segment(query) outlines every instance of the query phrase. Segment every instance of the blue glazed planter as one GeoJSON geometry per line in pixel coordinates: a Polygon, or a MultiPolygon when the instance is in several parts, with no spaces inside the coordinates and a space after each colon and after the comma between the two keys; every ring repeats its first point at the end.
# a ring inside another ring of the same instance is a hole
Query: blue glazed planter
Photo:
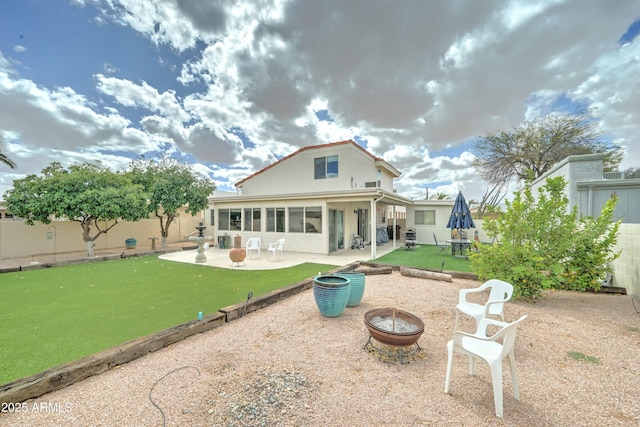
{"type": "Polygon", "coordinates": [[[350,273],[339,273],[335,276],[345,277],[349,279],[351,284],[351,290],[349,299],[347,303],[347,307],[354,307],[358,306],[361,302],[364,293],[365,285],[365,273],[348,272],[350,273]]]}
{"type": "Polygon", "coordinates": [[[337,317],[341,315],[346,307],[351,293],[351,284],[349,278],[332,275],[315,276],[313,286],[314,298],[317,306],[322,315],[328,317],[337,317]]]}

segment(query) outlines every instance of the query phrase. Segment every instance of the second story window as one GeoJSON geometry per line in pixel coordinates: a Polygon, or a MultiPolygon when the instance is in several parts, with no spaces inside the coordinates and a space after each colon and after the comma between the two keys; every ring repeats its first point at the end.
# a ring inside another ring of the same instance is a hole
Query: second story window
{"type": "Polygon", "coordinates": [[[335,178],[338,177],[338,155],[334,156],[320,157],[314,159],[314,178],[317,179],[335,178]]]}

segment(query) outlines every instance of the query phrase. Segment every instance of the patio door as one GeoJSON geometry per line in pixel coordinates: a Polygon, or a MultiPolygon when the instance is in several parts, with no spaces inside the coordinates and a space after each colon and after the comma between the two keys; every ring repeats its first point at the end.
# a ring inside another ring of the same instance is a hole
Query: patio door
{"type": "Polygon", "coordinates": [[[344,248],[344,210],[329,209],[329,222],[328,226],[329,230],[328,232],[329,236],[329,252],[331,253],[344,248]]]}

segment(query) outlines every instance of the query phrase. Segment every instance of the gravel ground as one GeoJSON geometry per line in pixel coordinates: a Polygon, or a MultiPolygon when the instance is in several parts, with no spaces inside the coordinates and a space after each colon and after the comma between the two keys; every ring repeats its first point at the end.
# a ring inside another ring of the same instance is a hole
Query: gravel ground
{"type": "MultiPolygon", "coordinates": [[[[0,413],[0,426],[313,426],[458,425],[481,426],[640,426],[640,400],[637,396],[640,370],[640,317],[627,296],[586,293],[552,292],[536,303],[513,301],[505,306],[505,316],[510,322],[527,313],[528,317],[519,327],[515,350],[521,401],[513,399],[508,364],[504,365],[504,419],[495,417],[489,367],[479,362],[476,377],[469,376],[467,358],[455,356],[450,394],[444,393],[447,341],[451,339],[458,290],[478,286],[478,282],[454,279],[453,283],[406,277],[396,274],[367,276],[365,292],[361,306],[349,308],[338,319],[320,316],[311,289],[244,317],[215,330],[195,336],[97,376],[21,405],[22,412],[0,413]],[[362,318],[369,309],[392,306],[414,314],[425,322],[425,331],[419,341],[422,350],[405,359],[405,365],[364,346],[369,336],[362,318]],[[580,361],[579,353],[597,359],[580,361]]],[[[465,318],[461,329],[471,329],[473,321],[465,318]]]]}

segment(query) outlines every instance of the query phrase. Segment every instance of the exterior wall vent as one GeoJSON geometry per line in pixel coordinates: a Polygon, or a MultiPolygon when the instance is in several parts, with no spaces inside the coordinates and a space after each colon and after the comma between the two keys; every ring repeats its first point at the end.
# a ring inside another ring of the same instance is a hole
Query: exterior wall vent
{"type": "Polygon", "coordinates": [[[617,172],[604,172],[603,175],[603,179],[608,180],[618,180],[625,179],[625,172],[623,171],[619,171],[617,172]]]}

